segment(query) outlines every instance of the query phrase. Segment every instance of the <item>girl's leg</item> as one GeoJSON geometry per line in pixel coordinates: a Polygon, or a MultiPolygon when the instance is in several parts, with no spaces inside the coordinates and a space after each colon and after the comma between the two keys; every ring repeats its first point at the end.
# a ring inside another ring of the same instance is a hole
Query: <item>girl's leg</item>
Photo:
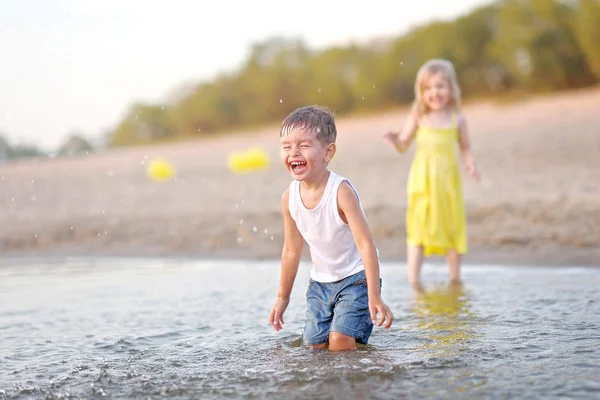
{"type": "Polygon", "coordinates": [[[446,257],[448,265],[449,275],[451,283],[460,283],[460,273],[461,255],[455,250],[453,249],[448,251],[446,257]]]}
{"type": "Polygon", "coordinates": [[[423,255],[424,251],[422,246],[409,245],[407,248],[408,279],[412,288],[418,291],[421,287],[420,280],[420,272],[423,260],[423,255]]]}

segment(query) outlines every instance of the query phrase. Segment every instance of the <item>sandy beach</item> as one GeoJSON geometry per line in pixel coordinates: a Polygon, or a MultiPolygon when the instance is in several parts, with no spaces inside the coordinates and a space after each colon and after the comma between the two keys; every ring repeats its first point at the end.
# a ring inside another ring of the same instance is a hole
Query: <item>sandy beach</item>
{"type": "MultiPolygon", "coordinates": [[[[258,131],[170,144],[115,150],[87,156],[0,165],[0,257],[62,256],[184,256],[247,259],[279,258],[282,245],[283,224],[280,208],[280,196],[291,180],[280,164],[278,129],[276,124],[258,131]],[[240,151],[252,146],[263,147],[271,156],[270,170],[241,175],[227,169],[227,156],[232,151],[240,151]],[[176,178],[166,182],[151,181],[146,174],[146,164],[155,157],[164,157],[173,163],[177,171],[176,178]]],[[[469,250],[464,263],[548,265],[600,265],[600,118],[597,114],[600,101],[600,88],[527,99],[509,104],[489,102],[472,103],[465,108],[474,150],[482,175],[480,183],[473,183],[463,173],[463,183],[468,215],[469,250]]],[[[400,127],[407,110],[401,109],[376,115],[338,119],[338,153],[330,168],[348,178],[359,191],[382,259],[388,261],[405,261],[405,187],[413,151],[403,155],[394,152],[380,138],[386,130],[400,127]]]]}

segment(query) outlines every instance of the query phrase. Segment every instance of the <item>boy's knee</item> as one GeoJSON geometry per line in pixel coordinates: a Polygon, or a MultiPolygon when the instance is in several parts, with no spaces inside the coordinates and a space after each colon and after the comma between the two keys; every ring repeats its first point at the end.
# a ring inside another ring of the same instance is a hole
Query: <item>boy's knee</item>
{"type": "Polygon", "coordinates": [[[339,332],[331,332],[329,338],[329,349],[334,351],[347,350],[356,350],[356,338],[352,337],[339,332]]]}

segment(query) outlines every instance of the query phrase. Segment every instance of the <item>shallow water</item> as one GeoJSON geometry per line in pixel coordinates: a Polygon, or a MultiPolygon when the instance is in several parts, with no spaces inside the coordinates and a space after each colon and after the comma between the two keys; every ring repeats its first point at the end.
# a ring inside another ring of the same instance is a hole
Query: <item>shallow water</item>
{"type": "Polygon", "coordinates": [[[467,266],[464,270],[464,286],[454,289],[447,286],[444,266],[427,264],[424,271],[425,293],[418,295],[409,291],[403,266],[382,264],[383,296],[397,318],[391,331],[375,328],[370,345],[355,352],[334,353],[299,347],[304,315],[304,294],[307,286],[308,264],[301,265],[283,330],[276,334],[266,322],[277,291],[279,263],[154,260],[76,260],[45,264],[0,265],[0,398],[257,398],[386,399],[430,397],[443,398],[600,398],[600,269],[570,268],[505,268],[489,266],[467,266]]]}

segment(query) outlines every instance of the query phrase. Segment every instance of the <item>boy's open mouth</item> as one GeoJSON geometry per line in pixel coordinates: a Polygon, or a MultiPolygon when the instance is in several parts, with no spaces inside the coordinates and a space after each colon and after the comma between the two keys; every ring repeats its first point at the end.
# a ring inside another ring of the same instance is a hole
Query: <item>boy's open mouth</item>
{"type": "Polygon", "coordinates": [[[300,173],[305,170],[306,166],[306,162],[300,161],[293,161],[289,164],[292,171],[292,172],[297,174],[300,173]]]}

